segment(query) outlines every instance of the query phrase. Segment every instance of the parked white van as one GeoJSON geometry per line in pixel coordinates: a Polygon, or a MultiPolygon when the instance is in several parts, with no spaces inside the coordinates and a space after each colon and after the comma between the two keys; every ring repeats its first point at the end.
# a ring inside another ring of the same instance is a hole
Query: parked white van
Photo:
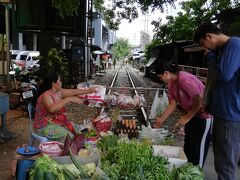
{"type": "Polygon", "coordinates": [[[9,51],[11,52],[11,59],[13,63],[22,69],[24,66],[26,69],[31,68],[35,66],[39,66],[38,61],[40,60],[36,59],[39,55],[40,57],[40,52],[38,51],[24,51],[14,50],[9,51]]]}

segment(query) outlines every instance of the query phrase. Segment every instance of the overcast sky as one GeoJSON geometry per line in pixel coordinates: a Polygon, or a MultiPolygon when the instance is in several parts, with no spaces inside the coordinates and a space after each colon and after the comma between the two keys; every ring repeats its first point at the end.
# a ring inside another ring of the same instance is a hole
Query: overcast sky
{"type": "Polygon", "coordinates": [[[151,25],[151,21],[153,20],[157,20],[160,16],[163,20],[162,21],[163,23],[166,22],[164,18],[167,16],[165,15],[172,15],[174,16],[180,11],[179,0],[175,3],[176,7],[177,8],[174,8],[169,6],[168,11],[161,13],[160,11],[156,11],[152,14],[149,14],[145,16],[140,13],[139,16],[139,18],[135,20],[131,23],[129,23],[125,20],[122,21],[117,32],[117,36],[118,38],[122,37],[129,40],[130,43],[134,45],[138,45],[140,41],[140,32],[141,30],[147,32],[152,38],[153,34],[153,26],[151,25]]]}

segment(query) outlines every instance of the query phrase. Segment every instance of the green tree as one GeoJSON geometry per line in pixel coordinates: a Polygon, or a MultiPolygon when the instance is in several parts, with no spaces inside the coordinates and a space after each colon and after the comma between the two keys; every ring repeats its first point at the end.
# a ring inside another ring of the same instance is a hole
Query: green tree
{"type": "Polygon", "coordinates": [[[120,59],[128,56],[130,52],[131,48],[131,47],[127,39],[121,38],[117,40],[116,43],[113,44],[112,51],[114,57],[120,59]]]}
{"type": "Polygon", "coordinates": [[[166,18],[167,22],[166,24],[162,24],[160,18],[158,21],[154,21],[151,23],[155,26],[154,33],[155,31],[154,38],[155,39],[159,39],[161,43],[171,42],[173,41],[186,39],[187,40],[192,38],[192,33],[193,31],[197,26],[198,25],[204,21],[210,20],[217,14],[222,10],[228,9],[232,7],[236,7],[240,5],[238,1],[224,0],[217,0],[219,1],[213,0],[209,1],[205,0],[190,0],[192,1],[187,1],[181,2],[182,7],[181,8],[183,12],[178,12],[177,16],[175,17],[171,16],[167,16],[166,18]]]}
{"type": "MultiPolygon", "coordinates": [[[[174,2],[178,1],[176,0],[126,0],[108,1],[108,5],[107,7],[104,0],[94,0],[94,7],[102,14],[110,29],[117,30],[120,23],[122,19],[126,19],[130,22],[138,17],[138,12],[136,7],[139,7],[142,11],[142,12],[146,13],[151,10],[151,11],[160,10],[162,13],[169,5],[174,6],[174,2]]],[[[239,6],[240,2],[237,2],[240,0],[196,0],[198,1],[192,0],[194,1],[182,1],[182,3],[191,4],[195,6],[200,3],[204,6],[196,6],[197,9],[203,8],[202,10],[203,14],[199,14],[200,16],[204,15],[207,11],[214,11],[221,10],[221,7],[225,7],[231,5],[235,6],[239,6]]],[[[78,10],[82,0],[52,0],[52,6],[58,10],[61,17],[64,18],[64,16],[74,16],[78,10]]]]}
{"type": "Polygon", "coordinates": [[[102,0],[95,0],[94,3],[95,8],[103,15],[104,19],[107,23],[108,24],[110,29],[117,30],[120,23],[122,19],[125,19],[131,22],[138,17],[138,12],[137,8],[140,8],[143,13],[148,13],[148,11],[161,10],[163,13],[165,5],[174,5],[175,0],[153,0],[155,1],[149,0],[122,0],[112,1],[111,6],[107,6],[103,3],[106,1],[102,0]]]}
{"type": "MultiPolygon", "coordinates": [[[[162,24],[162,19],[160,18],[156,21],[151,22],[155,26],[154,31],[155,33],[152,42],[146,47],[145,52],[146,56],[149,57],[152,50],[155,46],[169,42],[180,40],[187,40],[192,39],[193,31],[198,25],[204,21],[210,20],[218,13],[223,10],[230,8],[239,7],[239,2],[235,0],[234,1],[228,0],[213,0],[209,1],[205,0],[193,0],[181,2],[182,8],[181,6],[182,11],[178,13],[176,17],[170,16],[166,17],[167,22],[164,24],[162,24]]],[[[233,28],[237,26],[236,24],[233,28]]]]}
{"type": "Polygon", "coordinates": [[[154,39],[150,42],[152,43],[147,44],[145,47],[145,56],[147,61],[150,59],[151,53],[154,47],[155,47],[160,44],[161,44],[160,39],[154,39]]]}
{"type": "Polygon", "coordinates": [[[108,25],[110,29],[114,30],[118,30],[119,24],[120,24],[122,19],[126,19],[130,22],[139,16],[138,15],[137,9],[134,3],[136,1],[126,0],[121,0],[116,2],[112,1],[111,5],[107,7],[107,6],[104,5],[104,0],[95,0],[94,3],[94,7],[102,14],[104,19],[108,25]]]}
{"type": "Polygon", "coordinates": [[[39,73],[40,77],[44,77],[45,74],[46,76],[46,72],[55,72],[61,75],[61,79],[63,84],[63,87],[67,87],[69,84],[69,73],[68,60],[64,54],[65,53],[61,50],[54,48],[53,48],[48,51],[48,56],[46,57],[42,57],[40,60],[40,69],[39,73]]]}
{"type": "Polygon", "coordinates": [[[80,5],[80,0],[51,0],[52,4],[53,7],[57,9],[61,18],[64,18],[66,16],[73,16],[78,14],[78,10],[80,5]]]}

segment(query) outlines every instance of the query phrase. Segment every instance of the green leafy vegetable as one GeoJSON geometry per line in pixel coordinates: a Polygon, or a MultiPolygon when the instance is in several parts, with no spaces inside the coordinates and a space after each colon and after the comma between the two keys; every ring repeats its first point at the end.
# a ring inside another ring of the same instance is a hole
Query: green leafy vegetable
{"type": "Polygon", "coordinates": [[[167,159],[161,157],[157,157],[153,156],[153,150],[151,146],[138,142],[135,140],[128,141],[118,140],[116,136],[105,136],[102,140],[98,141],[97,146],[103,151],[102,158],[102,167],[103,171],[107,174],[110,179],[138,179],[136,180],[146,179],[153,180],[157,179],[172,180],[172,176],[167,167],[168,163],[167,159]]]}
{"type": "Polygon", "coordinates": [[[59,164],[48,156],[49,155],[44,154],[44,155],[38,158],[37,159],[35,162],[34,167],[30,172],[30,180],[39,179],[39,180],[43,178],[44,179],[45,174],[47,172],[49,173],[48,176],[55,176],[59,179],[61,179],[62,174],[62,165],[59,164]]]}
{"type": "Polygon", "coordinates": [[[92,129],[90,131],[85,134],[86,139],[87,138],[96,137],[98,135],[96,130],[92,129]]]}
{"type": "Polygon", "coordinates": [[[204,180],[204,174],[202,170],[199,166],[195,166],[191,163],[186,163],[186,164],[179,168],[174,168],[172,174],[173,174],[173,178],[177,180],[204,180]]]}

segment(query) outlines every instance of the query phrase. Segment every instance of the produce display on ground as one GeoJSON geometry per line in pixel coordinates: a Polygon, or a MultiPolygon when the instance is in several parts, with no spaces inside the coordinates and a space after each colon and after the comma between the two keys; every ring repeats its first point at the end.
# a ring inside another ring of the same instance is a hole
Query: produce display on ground
{"type": "MultiPolygon", "coordinates": [[[[162,154],[155,154],[153,146],[135,139],[129,140],[128,136],[123,136],[119,137],[110,133],[105,133],[97,139],[95,146],[86,146],[86,144],[79,149],[74,155],[69,145],[69,148],[67,156],[59,156],[57,157],[44,154],[35,160],[34,167],[30,169],[29,176],[29,180],[64,180],[85,179],[98,180],[96,179],[113,180],[125,179],[148,180],[204,180],[204,175],[202,171],[199,167],[186,162],[179,167],[177,165],[170,168],[169,153],[168,155],[162,154]]],[[[93,137],[97,134],[94,130],[85,134],[88,138],[93,137]]],[[[171,157],[172,158],[178,158],[177,156],[171,157]]],[[[84,142],[84,139],[80,139],[84,142]]],[[[47,149],[51,150],[51,147],[47,149]]]]}
{"type": "Polygon", "coordinates": [[[97,146],[101,151],[101,169],[107,174],[110,179],[116,180],[121,179],[158,180],[204,180],[204,175],[202,171],[198,166],[193,166],[190,162],[178,168],[169,169],[169,163],[168,159],[163,156],[154,156],[153,149],[151,145],[140,142],[136,140],[130,140],[127,138],[120,138],[114,135],[108,135],[103,137],[97,142],[97,146]]]}
{"type": "Polygon", "coordinates": [[[138,142],[135,140],[130,141],[122,139],[118,141],[118,138],[114,136],[106,136],[101,139],[97,144],[97,148],[98,146],[102,152],[101,165],[102,169],[109,177],[109,178],[114,180],[121,179],[160,179],[171,180],[171,173],[168,171],[167,166],[168,162],[166,158],[161,157],[157,157],[153,156],[152,150],[151,146],[143,143],[138,142]]]}

